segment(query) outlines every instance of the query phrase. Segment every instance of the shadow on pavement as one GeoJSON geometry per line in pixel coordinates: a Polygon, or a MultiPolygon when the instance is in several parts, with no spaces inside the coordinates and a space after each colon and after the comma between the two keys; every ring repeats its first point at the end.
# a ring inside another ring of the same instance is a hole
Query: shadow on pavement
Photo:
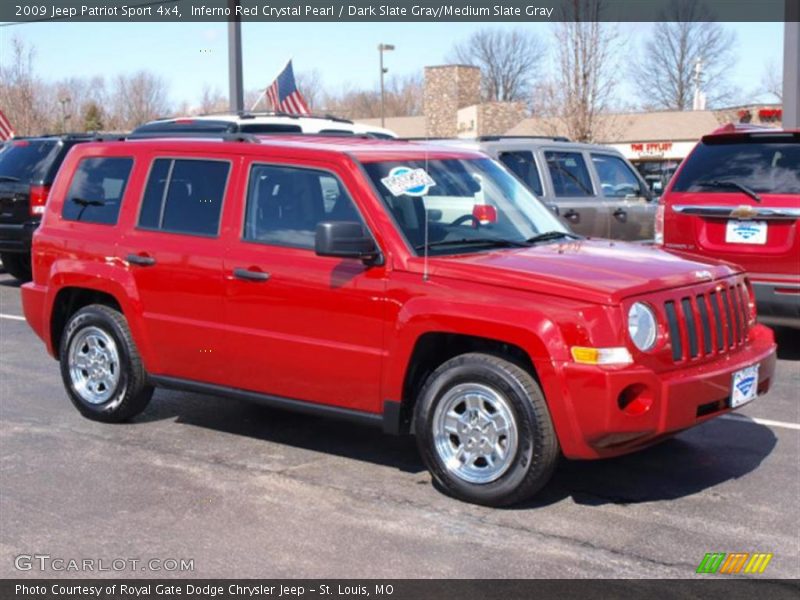
{"type": "Polygon", "coordinates": [[[786,327],[774,328],[775,335],[778,346],[777,355],[779,359],[796,361],[800,360],[800,330],[786,327]]]}
{"type": "Polygon", "coordinates": [[[190,425],[294,447],[392,467],[404,472],[417,473],[426,470],[417,453],[415,439],[409,436],[397,437],[383,434],[380,429],[331,418],[318,417],[270,408],[238,400],[180,392],[168,392],[158,390],[147,410],[134,420],[134,424],[174,418],[177,423],[190,425]]]}
{"type": "Polygon", "coordinates": [[[595,461],[573,461],[563,460],[550,484],[528,504],[515,508],[531,508],[548,505],[570,496],[577,504],[594,506],[606,504],[631,504],[675,499],[690,496],[731,480],[739,478],[756,469],[777,445],[777,438],[769,428],[749,420],[717,419],[646,450],[621,457],[595,461]]]}
{"type": "MultiPolygon", "coordinates": [[[[619,458],[594,461],[562,461],[550,483],[531,501],[510,509],[530,509],[549,505],[570,497],[577,503],[585,505],[628,504],[675,499],[695,494],[752,472],[772,451],[778,440],[769,428],[748,420],[717,419],[646,450],[619,458]]],[[[425,470],[417,452],[414,438],[384,435],[380,430],[348,422],[293,413],[239,401],[185,393],[159,391],[146,412],[137,419],[139,423],[174,418],[179,423],[390,467],[409,473],[418,473],[425,470]]]]}

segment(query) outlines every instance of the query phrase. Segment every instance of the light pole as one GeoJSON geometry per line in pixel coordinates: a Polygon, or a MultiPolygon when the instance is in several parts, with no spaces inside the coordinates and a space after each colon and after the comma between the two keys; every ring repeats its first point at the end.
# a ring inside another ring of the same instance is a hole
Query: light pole
{"type": "Polygon", "coordinates": [[[61,106],[62,120],[62,133],[67,133],[66,121],[72,116],[67,113],[67,107],[71,102],[71,98],[67,96],[63,96],[58,100],[61,106]]]}
{"type": "Polygon", "coordinates": [[[783,128],[788,129],[795,129],[800,127],[800,75],[798,71],[800,60],[800,5],[786,0],[786,17],[784,33],[784,57],[783,80],[783,128]]]}
{"type": "Polygon", "coordinates": [[[380,59],[380,91],[381,113],[381,127],[385,127],[385,96],[384,77],[388,69],[384,68],[383,55],[385,51],[393,51],[396,46],[389,44],[379,43],[378,48],[380,59]]]}
{"type": "Polygon", "coordinates": [[[244,110],[244,100],[242,74],[241,18],[236,15],[236,7],[240,5],[240,0],[228,0],[228,6],[232,15],[228,22],[228,59],[229,81],[229,108],[231,112],[240,113],[244,110]]]}

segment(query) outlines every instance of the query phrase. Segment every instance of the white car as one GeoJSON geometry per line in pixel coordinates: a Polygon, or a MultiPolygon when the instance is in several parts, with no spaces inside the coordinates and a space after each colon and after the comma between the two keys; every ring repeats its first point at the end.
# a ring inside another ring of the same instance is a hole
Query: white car
{"type": "Polygon", "coordinates": [[[243,112],[161,119],[149,122],[134,130],[133,134],[172,134],[205,132],[210,134],[225,133],[271,134],[292,133],[334,135],[364,135],[381,139],[392,139],[397,137],[395,133],[387,129],[356,123],[349,120],[328,115],[322,116],[307,115],[301,116],[282,113],[261,113],[243,112]]]}

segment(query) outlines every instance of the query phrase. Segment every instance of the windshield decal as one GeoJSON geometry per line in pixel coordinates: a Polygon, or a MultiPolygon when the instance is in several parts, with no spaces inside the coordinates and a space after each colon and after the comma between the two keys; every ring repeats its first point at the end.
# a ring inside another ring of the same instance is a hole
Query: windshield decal
{"type": "Polygon", "coordinates": [[[388,175],[381,179],[382,184],[395,196],[405,195],[418,197],[427,195],[430,188],[437,184],[424,169],[420,168],[414,169],[404,166],[399,166],[391,169],[388,175]]]}

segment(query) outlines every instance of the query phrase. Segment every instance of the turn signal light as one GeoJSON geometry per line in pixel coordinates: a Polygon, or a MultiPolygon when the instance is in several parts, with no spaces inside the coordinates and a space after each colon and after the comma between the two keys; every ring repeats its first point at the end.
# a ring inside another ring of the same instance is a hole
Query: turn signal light
{"type": "Polygon", "coordinates": [[[629,351],[623,347],[602,348],[582,347],[571,347],[571,354],[574,361],[581,364],[600,365],[625,365],[632,364],[633,360],[629,351]]]}

